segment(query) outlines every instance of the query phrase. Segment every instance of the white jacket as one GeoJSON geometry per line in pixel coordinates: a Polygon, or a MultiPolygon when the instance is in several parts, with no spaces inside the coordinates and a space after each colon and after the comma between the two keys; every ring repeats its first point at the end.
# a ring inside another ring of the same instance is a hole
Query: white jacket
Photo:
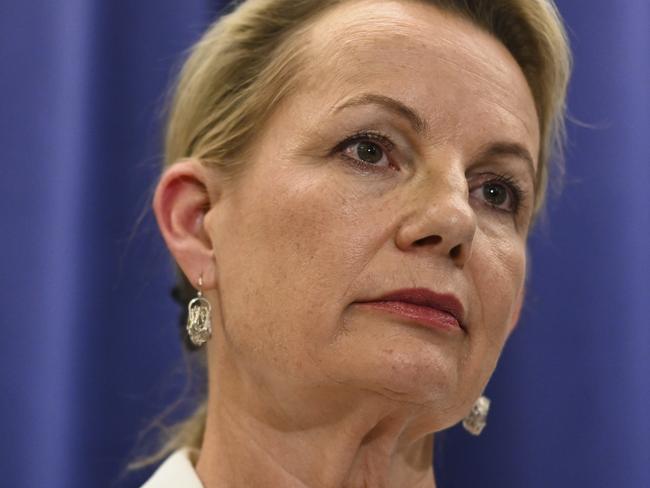
{"type": "Polygon", "coordinates": [[[192,460],[197,451],[191,448],[187,447],[178,450],[171,454],[160,466],[141,488],[204,488],[194,468],[192,460]]]}

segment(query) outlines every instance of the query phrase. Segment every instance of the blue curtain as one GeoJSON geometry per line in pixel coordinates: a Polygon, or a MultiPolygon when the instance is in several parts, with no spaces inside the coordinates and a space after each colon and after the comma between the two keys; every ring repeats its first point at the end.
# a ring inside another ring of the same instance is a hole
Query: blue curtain
{"type": "MultiPolygon", "coordinates": [[[[1,2],[0,7],[0,172],[2,239],[0,377],[1,396],[0,477],[3,486],[32,487],[137,486],[151,471],[120,478],[119,473],[145,423],[176,398],[183,387],[177,308],[168,297],[174,273],[150,213],[138,224],[140,214],[147,207],[160,158],[160,115],[167,85],[184,52],[218,13],[218,5],[208,0],[140,0],[136,2],[63,1],[1,2]]],[[[560,0],[559,7],[567,21],[575,55],[575,70],[570,96],[571,122],[565,193],[550,204],[550,225],[539,228],[531,240],[531,273],[527,303],[518,328],[507,345],[486,393],[493,400],[487,428],[477,439],[455,426],[438,439],[435,462],[440,487],[650,487],[650,210],[649,3],[645,0],[575,2],[560,0]]]]}

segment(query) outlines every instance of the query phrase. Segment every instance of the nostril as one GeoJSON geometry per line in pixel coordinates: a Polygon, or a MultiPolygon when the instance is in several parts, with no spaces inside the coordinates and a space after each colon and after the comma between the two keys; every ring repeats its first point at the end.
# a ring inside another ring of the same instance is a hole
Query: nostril
{"type": "Polygon", "coordinates": [[[453,259],[457,259],[460,256],[461,252],[461,244],[457,245],[450,250],[450,255],[453,259]]]}
{"type": "Polygon", "coordinates": [[[414,243],[416,246],[420,246],[432,244],[434,245],[440,243],[442,239],[440,236],[436,235],[432,235],[418,240],[414,243]]]}

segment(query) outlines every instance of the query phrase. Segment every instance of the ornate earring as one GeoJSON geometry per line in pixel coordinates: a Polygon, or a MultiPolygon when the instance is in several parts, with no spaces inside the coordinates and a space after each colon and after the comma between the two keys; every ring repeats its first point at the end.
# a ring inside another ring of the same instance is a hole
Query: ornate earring
{"type": "Polygon", "coordinates": [[[486,425],[486,420],[490,405],[490,400],[484,396],[480,396],[473,406],[469,414],[463,420],[463,427],[471,434],[478,436],[486,425]]]}
{"type": "Polygon", "coordinates": [[[210,338],[212,333],[211,322],[211,306],[207,299],[203,296],[202,290],[203,282],[201,274],[198,281],[198,288],[197,296],[190,301],[188,305],[188,310],[187,331],[192,343],[198,347],[202,345],[210,338]]]}

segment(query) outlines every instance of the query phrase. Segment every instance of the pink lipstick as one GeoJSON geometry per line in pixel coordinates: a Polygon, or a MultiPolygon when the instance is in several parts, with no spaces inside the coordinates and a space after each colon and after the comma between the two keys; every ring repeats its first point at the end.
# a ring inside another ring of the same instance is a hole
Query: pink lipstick
{"type": "Polygon", "coordinates": [[[425,288],[414,288],[393,291],[374,300],[361,302],[359,304],[383,311],[409,319],[428,327],[451,331],[458,331],[465,330],[465,312],[460,300],[453,295],[447,294],[439,294],[425,288]]]}

